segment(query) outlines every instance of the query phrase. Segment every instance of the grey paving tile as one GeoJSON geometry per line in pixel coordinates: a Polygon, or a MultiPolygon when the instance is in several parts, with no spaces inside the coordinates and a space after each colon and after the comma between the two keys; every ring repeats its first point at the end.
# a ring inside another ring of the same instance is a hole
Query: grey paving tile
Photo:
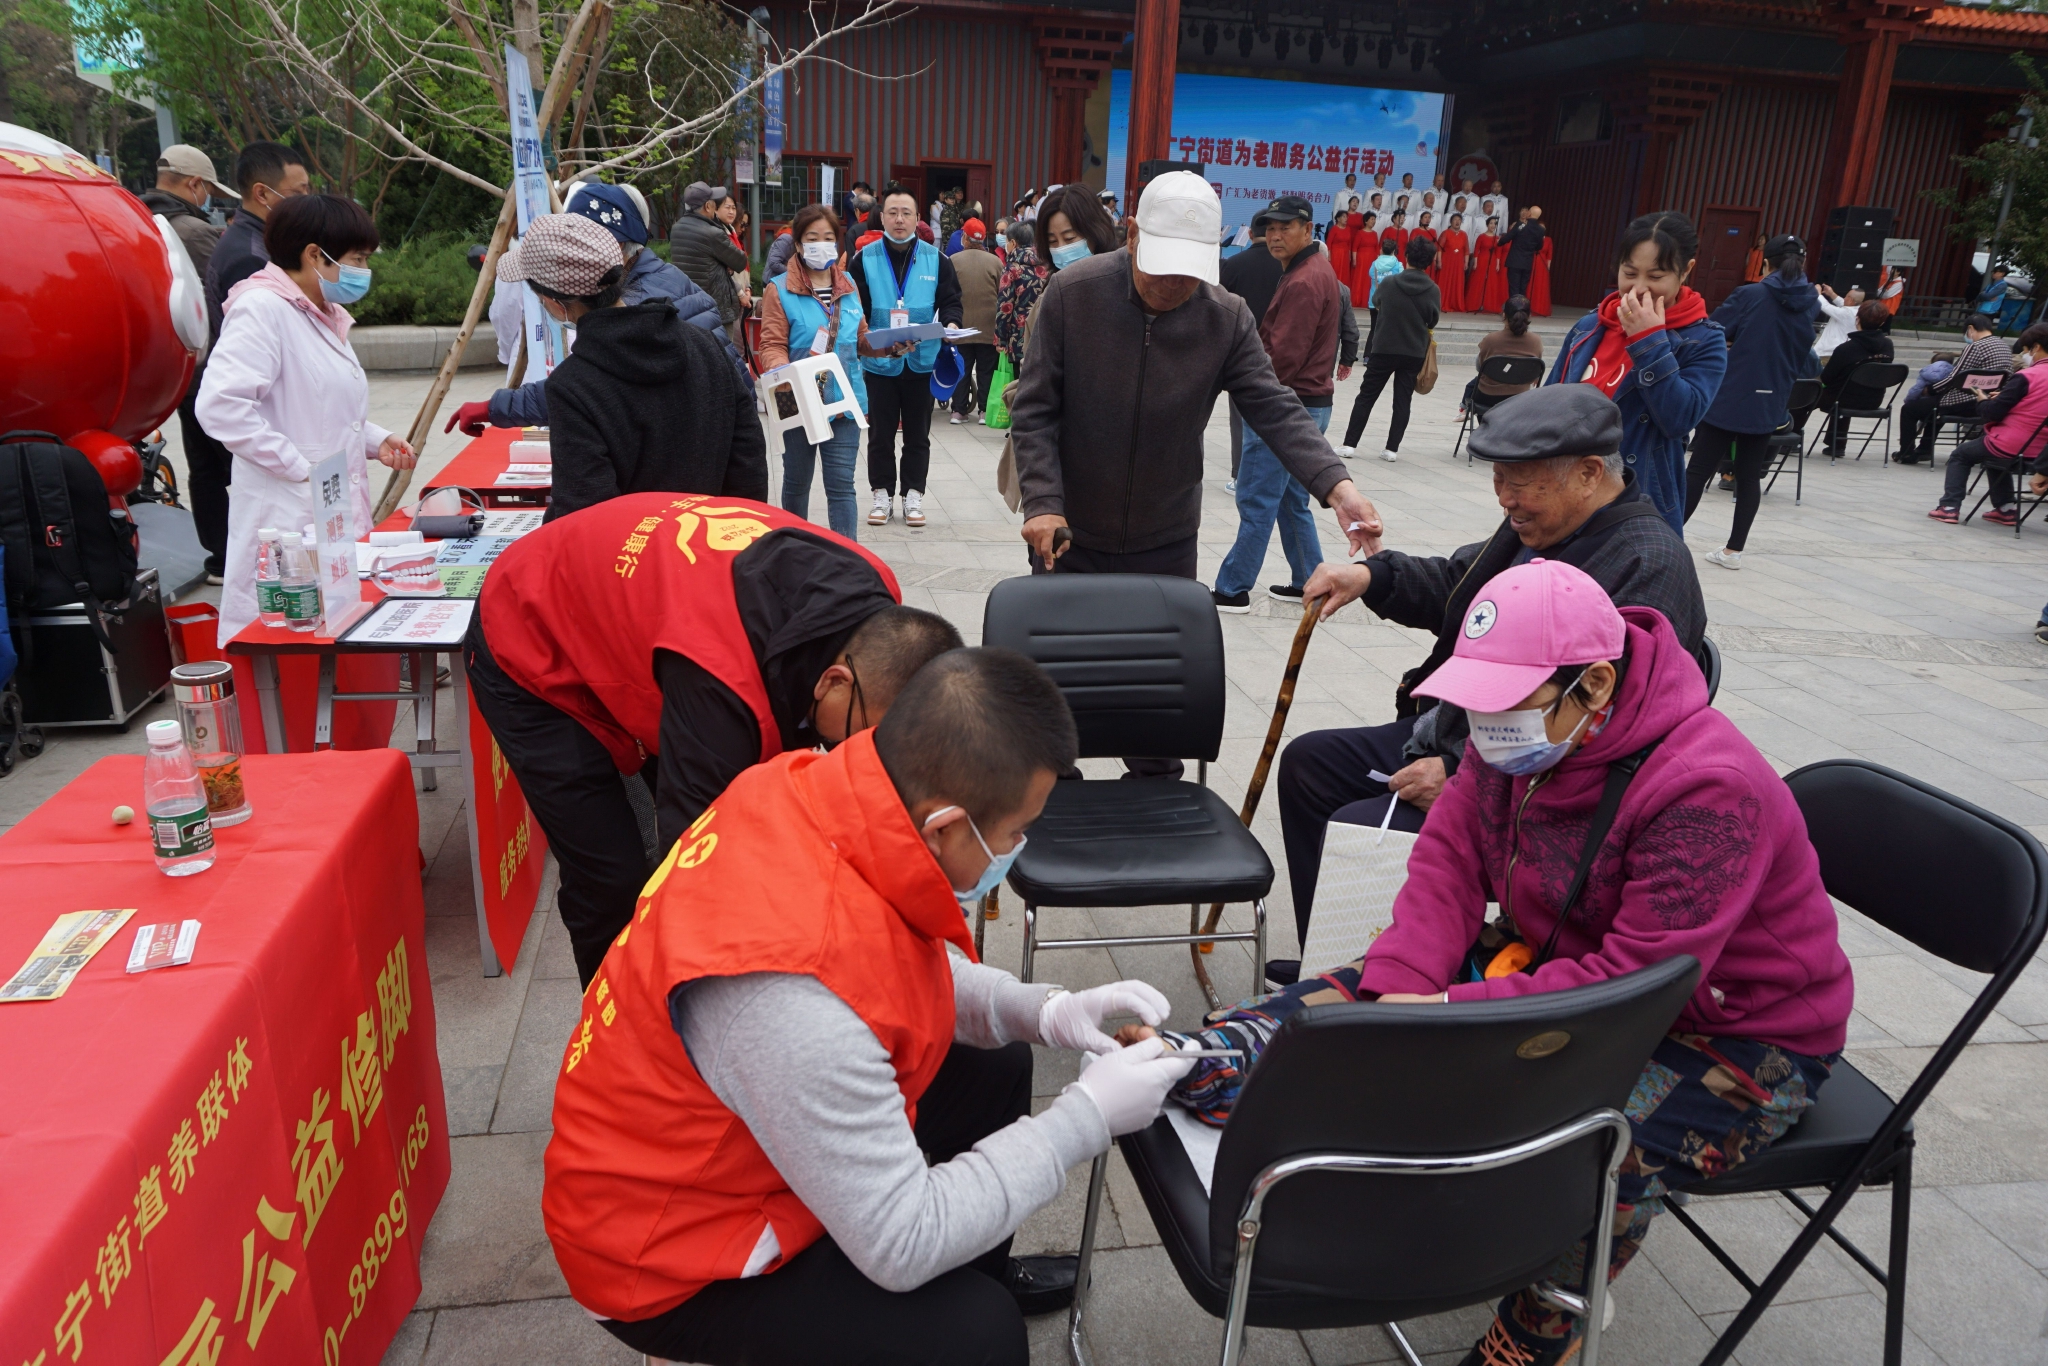
{"type": "MultiPolygon", "coordinates": [[[[1104,1252],[1093,1263],[1094,1286],[1084,1327],[1092,1361],[1099,1366],[1180,1366],[1215,1356],[1221,1340],[1221,1321],[1210,1317],[1188,1297],[1162,1248],[1147,1247],[1104,1252]]],[[[1299,1333],[1255,1328],[1248,1333],[1247,1366],[1313,1366],[1299,1333]]]]}
{"type": "Polygon", "coordinates": [[[536,979],[530,982],[509,1057],[505,1067],[490,1128],[493,1133],[540,1131],[550,1128],[555,1081],[560,1072],[566,1044],[582,1012],[582,993],[576,978],[536,979]]]}
{"type": "Polygon", "coordinates": [[[422,1366],[555,1366],[570,1362],[591,1366],[641,1366],[643,1357],[615,1339],[568,1297],[443,1309],[436,1316],[422,1366]]]}
{"type": "Polygon", "coordinates": [[[382,1366],[421,1366],[436,1315],[435,1310],[414,1311],[408,1316],[382,1358],[382,1366]]]}
{"type": "Polygon", "coordinates": [[[496,1106],[501,1079],[505,1070],[502,1065],[486,1065],[442,1070],[450,1135],[459,1136],[488,1132],[496,1106]]]}
{"type": "MultiPolygon", "coordinates": [[[[1873,1294],[1859,1294],[1831,1299],[1773,1304],[1738,1348],[1734,1359],[1743,1366],[1859,1366],[1880,1360],[1883,1337],[1882,1304],[1873,1294]]],[[[1902,1357],[1907,1366],[1944,1366],[1944,1359],[1908,1330],[1902,1357]]],[[[1705,1322],[1718,1335],[1736,1316],[1732,1312],[1706,1315],[1705,1322]]]]}
{"type": "Polygon", "coordinates": [[[451,1140],[452,1171],[448,1188],[429,1228],[423,1250],[421,1308],[438,1308],[542,1299],[566,1295],[568,1289],[557,1267],[541,1221],[542,1159],[548,1136],[545,1132],[459,1137],[451,1140]]]}
{"type": "Polygon", "coordinates": [[[2048,1181],[1943,1187],[1942,1193],[2036,1270],[2048,1271],[2048,1181]]]}

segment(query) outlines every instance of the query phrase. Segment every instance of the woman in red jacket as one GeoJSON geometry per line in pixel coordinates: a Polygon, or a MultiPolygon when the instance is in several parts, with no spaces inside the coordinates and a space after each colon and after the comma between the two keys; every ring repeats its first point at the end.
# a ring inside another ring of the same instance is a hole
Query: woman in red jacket
{"type": "Polygon", "coordinates": [[[1489,283],[1496,257],[1497,237],[1493,231],[1494,220],[1489,219],[1485,228],[1473,238],[1471,267],[1465,300],[1467,311],[1484,312],[1489,283]]]}
{"type": "Polygon", "coordinates": [[[1529,288],[1531,312],[1537,316],[1551,316],[1552,310],[1550,271],[1554,238],[1547,233],[1543,244],[1533,260],[1529,288]]]}
{"type": "Polygon", "coordinates": [[[1352,257],[1356,232],[1349,212],[1341,209],[1335,213],[1325,238],[1332,268],[1349,299],[1349,287],[1353,269],[1352,257]]]}
{"type": "Polygon", "coordinates": [[[1350,274],[1340,276],[1348,285],[1354,307],[1366,307],[1370,292],[1370,267],[1379,254],[1380,234],[1377,229],[1378,217],[1373,211],[1367,210],[1363,214],[1360,226],[1355,230],[1352,243],[1353,254],[1350,274]]]}
{"type": "MultiPolygon", "coordinates": [[[[1433,225],[1433,213],[1425,209],[1419,215],[1417,225],[1409,235],[1409,240],[1423,239],[1435,243],[1438,235],[1437,231],[1433,225]]],[[[1427,272],[1433,280],[1438,279],[1438,272],[1441,262],[1440,252],[1428,268],[1427,272]]],[[[1402,250],[1405,261],[1406,247],[1404,243],[1402,250]]]]}
{"type": "Polygon", "coordinates": [[[1507,251],[1498,241],[1497,218],[1489,218],[1489,230],[1495,234],[1496,243],[1489,272],[1484,285],[1483,304],[1481,311],[1492,313],[1504,308],[1509,296],[1505,266],[1507,251]]]}
{"type": "Polygon", "coordinates": [[[1468,259],[1466,234],[1462,231],[1462,216],[1453,212],[1446,228],[1438,237],[1438,262],[1437,279],[1442,299],[1441,308],[1444,313],[1467,311],[1465,284],[1468,259]]]}

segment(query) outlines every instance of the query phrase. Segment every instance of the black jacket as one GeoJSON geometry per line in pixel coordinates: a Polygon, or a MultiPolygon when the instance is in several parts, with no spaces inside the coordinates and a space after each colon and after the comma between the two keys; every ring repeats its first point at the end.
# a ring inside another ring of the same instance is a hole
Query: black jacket
{"type": "Polygon", "coordinates": [[[1368,354],[1422,358],[1427,354],[1431,331],[1438,323],[1441,311],[1440,287],[1422,269],[1411,266],[1382,280],[1373,293],[1375,318],[1367,346],[1368,354]]]}
{"type": "Polygon", "coordinates": [[[722,322],[729,325],[739,316],[739,304],[731,273],[748,269],[748,258],[733,244],[724,226],[695,213],[684,213],[673,225],[671,233],[671,263],[712,296],[718,305],[722,322]]]}
{"type": "Polygon", "coordinates": [[[740,384],[718,340],[704,330],[684,322],[671,302],[661,300],[589,313],[578,323],[575,351],[546,379],[555,479],[547,521],[624,493],[657,491],[738,496],[766,501],[768,488],[765,440],[751,390],[740,384]]]}
{"type": "Polygon", "coordinates": [[[224,231],[204,212],[189,202],[167,191],[150,188],[140,196],[145,207],[153,214],[163,216],[179,237],[203,284],[215,248],[224,231]]]}
{"type": "Polygon", "coordinates": [[[1849,376],[1864,363],[1891,364],[1894,360],[1894,346],[1888,331],[1859,329],[1842,341],[1831,354],[1820,376],[1822,385],[1820,404],[1824,409],[1840,406],[1856,409],[1873,409],[1883,402],[1884,393],[1880,390],[1849,383],[1849,376]]]}
{"type": "MultiPolygon", "coordinates": [[[[1440,757],[1449,771],[1456,771],[1470,730],[1463,708],[1411,697],[1412,689],[1451,656],[1468,609],[1487,582],[1519,561],[1525,548],[1505,519],[1490,539],[1462,547],[1447,557],[1421,557],[1385,550],[1369,559],[1373,577],[1363,600],[1371,611],[1399,625],[1436,632],[1436,643],[1426,661],[1405,675],[1394,694],[1397,716],[1419,716],[1405,750],[1406,758],[1440,757]]],[[[1624,492],[1563,541],[1540,552],[1543,557],[1575,565],[1606,589],[1617,605],[1652,607],[1666,616],[1684,647],[1697,655],[1708,617],[1690,551],[1644,493],[1631,471],[1626,473],[1624,492]]]]}
{"type": "Polygon", "coordinates": [[[1265,313],[1279,285],[1283,272],[1281,264],[1261,242],[1256,241],[1222,263],[1219,272],[1219,282],[1222,288],[1242,298],[1250,310],[1255,325],[1263,322],[1265,313]]]}
{"type": "Polygon", "coordinates": [[[215,246],[204,279],[210,326],[209,336],[217,339],[220,334],[225,296],[234,286],[263,268],[270,261],[264,242],[265,223],[246,210],[238,209],[215,246]]]}
{"type": "Polygon", "coordinates": [[[1546,236],[1546,230],[1540,222],[1525,219],[1509,227],[1502,235],[1502,240],[1506,242],[1508,269],[1528,269],[1542,246],[1546,236]]]}

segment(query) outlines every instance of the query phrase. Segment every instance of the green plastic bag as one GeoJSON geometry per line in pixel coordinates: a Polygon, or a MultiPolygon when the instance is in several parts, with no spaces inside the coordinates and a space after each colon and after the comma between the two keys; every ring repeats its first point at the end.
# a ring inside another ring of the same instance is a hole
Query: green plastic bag
{"type": "Polygon", "coordinates": [[[1005,352],[1000,358],[991,383],[983,425],[995,429],[1008,429],[1011,424],[1010,414],[1004,399],[1005,388],[1016,380],[1016,374],[1011,360],[1005,352]]]}

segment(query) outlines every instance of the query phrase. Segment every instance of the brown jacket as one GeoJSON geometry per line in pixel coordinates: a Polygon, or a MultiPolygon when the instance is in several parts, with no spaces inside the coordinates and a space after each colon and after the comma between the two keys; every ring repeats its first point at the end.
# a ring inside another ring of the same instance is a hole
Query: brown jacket
{"type": "Polygon", "coordinates": [[[1340,288],[1326,252],[1312,243],[1288,262],[1259,323],[1258,334],[1271,360],[1276,379],[1296,393],[1308,407],[1331,407],[1334,393],[1333,368],[1337,359],[1340,307],[1348,307],[1348,299],[1339,304],[1340,288]]]}
{"type": "Polygon", "coordinates": [[[969,344],[994,345],[998,286],[1003,267],[1001,261],[986,250],[967,248],[949,257],[959,282],[962,311],[962,327],[979,329],[981,336],[968,339],[969,344]]]}
{"type": "MultiPolygon", "coordinates": [[[[1504,327],[1483,337],[1479,343],[1475,367],[1483,367],[1488,359],[1496,355],[1514,357],[1531,357],[1542,360],[1543,348],[1541,337],[1531,331],[1526,331],[1519,337],[1513,335],[1504,327]]],[[[1495,397],[1504,397],[1533,388],[1534,384],[1519,386],[1501,384],[1483,377],[1477,380],[1477,391],[1495,397]]]]}
{"type": "MultiPolygon", "coordinates": [[[[757,359],[763,372],[788,364],[791,360],[789,326],[778,288],[771,284],[766,288],[762,303],[762,327],[757,359]]],[[[855,284],[836,263],[831,269],[835,304],[843,308],[843,296],[856,293],[855,284]]],[[[809,289],[809,274],[800,257],[793,257],[788,264],[787,278],[793,288],[809,289]]],[[[868,350],[865,341],[869,325],[864,316],[859,323],[859,353],[878,355],[883,353],[868,350]]],[[[807,336],[801,343],[807,355],[810,340],[807,336]]]]}

